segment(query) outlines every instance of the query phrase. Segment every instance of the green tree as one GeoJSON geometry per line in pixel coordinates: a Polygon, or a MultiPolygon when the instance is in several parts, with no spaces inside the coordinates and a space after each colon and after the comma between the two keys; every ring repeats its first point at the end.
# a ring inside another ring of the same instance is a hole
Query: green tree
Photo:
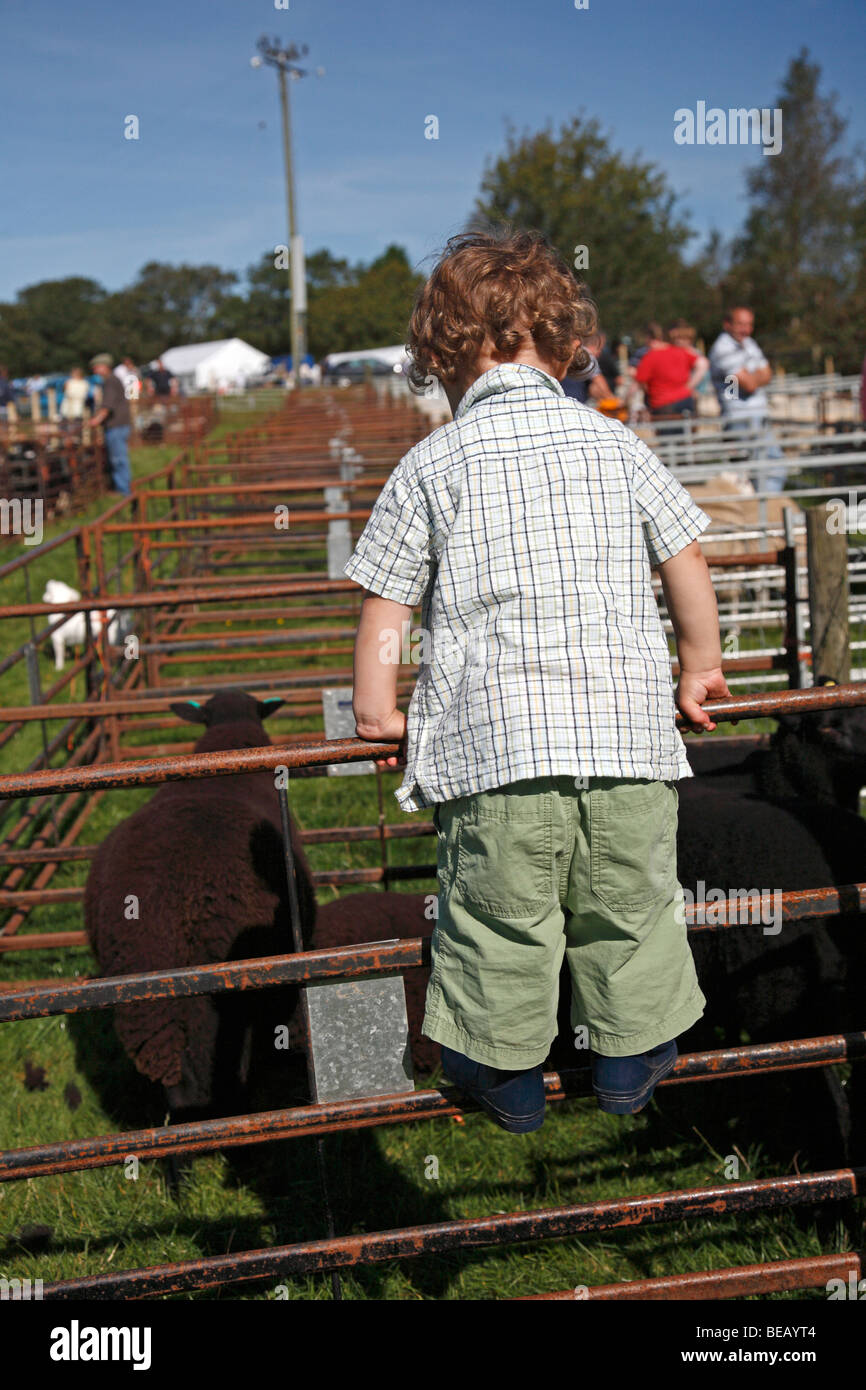
{"type": "Polygon", "coordinates": [[[0,307],[0,361],[8,366],[12,377],[30,375],[44,369],[49,357],[49,345],[35,328],[29,316],[20,303],[2,303],[0,307]]]}
{"type": "MultiPolygon", "coordinates": [[[[248,267],[246,274],[247,293],[244,298],[237,296],[225,302],[223,310],[224,321],[232,327],[228,336],[235,334],[249,340],[253,345],[273,355],[290,352],[290,278],[286,267],[276,268],[274,251],[266,251],[259,261],[248,267]]],[[[353,268],[347,261],[336,258],[326,249],[319,249],[306,258],[306,270],[308,294],[308,339],[312,335],[310,349],[315,357],[320,355],[316,325],[319,319],[319,306],[322,296],[355,284],[363,268],[353,268]]]]}
{"type": "Polygon", "coordinates": [[[309,294],[308,337],[311,352],[318,358],[332,352],[395,344],[405,340],[413,298],[422,278],[412,270],[404,249],[392,244],[370,265],[342,269],[330,284],[313,285],[309,294]]]}
{"type": "Polygon", "coordinates": [[[290,293],[288,271],[274,267],[275,257],[273,250],[264,253],[259,261],[246,269],[246,292],[238,307],[233,333],[228,335],[242,337],[261,350],[273,355],[289,350],[290,293]]]}
{"type": "MultiPolygon", "coordinates": [[[[108,351],[118,358],[127,354],[143,364],[171,346],[239,335],[272,356],[290,350],[290,292],[288,271],[276,268],[274,253],[270,250],[248,269],[242,286],[237,275],[214,266],[146,264],[130,286],[110,294],[95,281],[80,277],[42,282],[21,291],[14,304],[0,304],[0,361],[7,362],[13,375],[83,366],[96,351],[108,351]]],[[[308,258],[308,342],[313,355],[403,341],[418,277],[412,270],[403,249],[393,245],[369,265],[353,265],[321,248],[308,258]]]]}
{"type": "Polygon", "coordinates": [[[470,224],[474,229],[503,222],[544,232],[585,283],[599,307],[601,322],[610,334],[634,333],[649,317],[663,320],[694,313],[695,297],[705,293],[700,271],[683,261],[682,249],[694,234],[676,210],[676,198],[661,170],[638,159],[630,159],[612,149],[597,120],[577,116],[554,133],[553,127],[519,136],[510,128],[505,153],[487,166],[470,224]],[[588,266],[581,267],[579,247],[587,247],[588,266]]]}
{"type": "Polygon", "coordinates": [[[336,258],[327,249],[321,248],[306,258],[306,275],[309,290],[321,290],[354,284],[364,267],[358,266],[353,268],[347,260],[336,258]]]}
{"type": "Polygon", "coordinates": [[[114,331],[125,335],[122,351],[142,360],[150,359],[169,347],[188,342],[207,341],[221,336],[222,315],[228,292],[238,281],[238,275],[213,265],[196,266],[184,264],[177,266],[150,261],[140,271],[135,281],[126,289],[113,296],[109,309],[114,331]]]}
{"type": "Polygon", "coordinates": [[[728,298],[746,301],[755,309],[761,341],[765,349],[806,370],[822,367],[823,353],[834,353],[843,370],[858,370],[864,349],[864,252],[866,248],[866,205],[862,157],[846,154],[844,144],[848,122],[839,114],[836,94],[823,95],[819,89],[821,70],[804,48],[790,63],[775,104],[782,112],[782,149],[777,156],[762,156],[746,176],[750,205],[743,232],[733,245],[734,264],[724,286],[728,298]]]}
{"type": "Polygon", "coordinates": [[[0,308],[0,360],[8,360],[11,369],[21,375],[44,371],[63,371],[81,363],[98,348],[92,346],[100,324],[107,294],[103,287],[87,277],[70,277],[59,280],[45,281],[26,287],[19,292],[15,304],[0,308]]]}

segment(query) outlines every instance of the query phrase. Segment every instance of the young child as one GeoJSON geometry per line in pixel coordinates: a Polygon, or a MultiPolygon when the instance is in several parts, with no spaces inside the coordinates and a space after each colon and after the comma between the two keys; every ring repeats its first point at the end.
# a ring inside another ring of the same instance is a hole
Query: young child
{"type": "Polygon", "coordinates": [[[418,297],[409,328],[414,382],[442,381],[455,417],[412,448],[389,476],[344,572],[366,589],[355,647],[353,709],[360,738],[401,742],[407,769],[396,800],[407,813],[431,805],[438,836],[439,899],[423,1033],[442,1045],[443,1073],[511,1133],[538,1129],[544,1118],[543,1062],[556,1035],[558,980],[564,952],[570,969],[576,1046],[590,1047],[593,1087],[600,1108],[617,1114],[638,1112],[677,1060],[676,1038],[702,1015],[704,1004],[687,939],[676,867],[677,779],[692,775],[675,721],[675,701],[692,730],[716,728],[700,706],[730,693],[723,677],[716,600],[697,538],[710,520],[630,429],[565,396],[560,380],[593,365],[581,342],[595,327],[595,308],[558,254],[534,232],[455,236],[418,297]],[[407,717],[396,708],[396,661],[414,609],[421,603],[420,666],[407,717]],[[676,637],[681,677],[674,697],[667,644],[651,584],[651,568],[658,569],[676,637]]]}

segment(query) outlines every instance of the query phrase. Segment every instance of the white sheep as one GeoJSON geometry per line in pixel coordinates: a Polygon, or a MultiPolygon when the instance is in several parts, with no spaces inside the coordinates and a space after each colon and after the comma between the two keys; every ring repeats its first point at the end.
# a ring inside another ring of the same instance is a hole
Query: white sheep
{"type": "MultiPolygon", "coordinates": [[[[67,647],[84,646],[86,641],[85,613],[69,613],[66,621],[52,632],[50,639],[54,650],[56,671],[62,670],[65,663],[65,652],[67,647]]],[[[120,625],[114,609],[91,612],[91,632],[95,634],[107,628],[108,641],[114,643],[118,642],[120,625]]],[[[48,580],[42,598],[42,603],[61,603],[72,602],[81,598],[81,593],[62,581],[48,580]]],[[[63,618],[63,613],[54,613],[49,616],[49,626],[63,618]]]]}

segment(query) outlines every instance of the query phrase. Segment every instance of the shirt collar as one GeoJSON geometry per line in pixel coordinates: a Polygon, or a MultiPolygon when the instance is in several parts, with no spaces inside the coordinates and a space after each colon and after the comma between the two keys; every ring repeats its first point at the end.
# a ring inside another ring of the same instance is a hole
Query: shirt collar
{"type": "Polygon", "coordinates": [[[528,364],[511,362],[501,364],[489,370],[476,379],[461,398],[454,414],[454,420],[461,419],[471,407],[480,400],[512,389],[539,386],[547,388],[563,398],[565,393],[559,381],[541,369],[528,364]]]}

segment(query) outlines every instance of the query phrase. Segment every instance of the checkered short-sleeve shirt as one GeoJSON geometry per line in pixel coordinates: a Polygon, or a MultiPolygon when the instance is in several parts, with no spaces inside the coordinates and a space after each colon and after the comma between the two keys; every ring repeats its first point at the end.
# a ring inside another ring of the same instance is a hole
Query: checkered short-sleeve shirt
{"type": "Polygon", "coordinates": [[[671,780],[692,775],[676,719],[669,651],[651,584],[651,567],[673,556],[703,532],[710,520],[645,444],[625,427],[566,397],[558,381],[533,366],[509,363],[482,374],[465,393],[452,420],[413,447],[392,472],[343,572],[372,593],[414,607],[421,604],[421,631],[411,635],[421,662],[407,717],[407,765],[396,799],[406,812],[527,778],[551,775],[635,777],[671,780]]]}

